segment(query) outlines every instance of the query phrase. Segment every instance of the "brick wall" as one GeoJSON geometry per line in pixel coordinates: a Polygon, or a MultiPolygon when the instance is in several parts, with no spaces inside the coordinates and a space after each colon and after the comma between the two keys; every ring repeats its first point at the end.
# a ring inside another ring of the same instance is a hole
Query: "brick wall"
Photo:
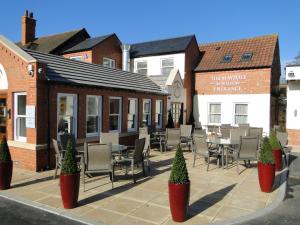
{"type": "Polygon", "coordinates": [[[85,51],[77,52],[65,54],[63,56],[66,58],[74,57],[79,56],[81,56],[84,62],[87,62],[92,63],[92,51],[90,50],[85,51]]]}
{"type": "Polygon", "coordinates": [[[294,129],[287,129],[288,137],[288,144],[291,145],[300,145],[300,130],[294,129]]]}

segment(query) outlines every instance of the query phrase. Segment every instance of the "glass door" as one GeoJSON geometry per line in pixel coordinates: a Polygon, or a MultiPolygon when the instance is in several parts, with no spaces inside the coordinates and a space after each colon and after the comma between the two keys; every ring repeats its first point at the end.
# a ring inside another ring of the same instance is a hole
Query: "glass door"
{"type": "Polygon", "coordinates": [[[15,93],[14,100],[14,132],[15,140],[25,142],[27,141],[26,126],[26,93],[15,93]]]}
{"type": "Polygon", "coordinates": [[[6,99],[4,98],[0,98],[0,139],[4,136],[6,136],[6,99]]]}

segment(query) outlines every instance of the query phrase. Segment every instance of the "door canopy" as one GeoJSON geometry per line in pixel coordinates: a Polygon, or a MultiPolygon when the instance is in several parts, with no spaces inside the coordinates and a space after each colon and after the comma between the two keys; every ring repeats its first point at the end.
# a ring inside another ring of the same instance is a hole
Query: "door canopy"
{"type": "Polygon", "coordinates": [[[6,90],[8,89],[8,85],[7,76],[3,66],[2,65],[1,63],[0,66],[0,90],[6,90]]]}

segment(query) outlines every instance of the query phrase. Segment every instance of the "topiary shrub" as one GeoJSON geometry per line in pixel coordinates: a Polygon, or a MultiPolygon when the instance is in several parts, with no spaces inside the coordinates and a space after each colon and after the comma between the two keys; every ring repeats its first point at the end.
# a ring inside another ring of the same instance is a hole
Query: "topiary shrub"
{"type": "Polygon", "coordinates": [[[264,164],[274,164],[274,157],[272,153],[272,148],[270,144],[268,136],[267,138],[266,136],[263,140],[263,141],[259,156],[259,161],[264,164]]]}
{"type": "Polygon", "coordinates": [[[175,128],[173,119],[172,115],[171,110],[169,110],[168,117],[168,122],[166,126],[166,128],[174,128],[174,126],[175,128]]]}
{"type": "Polygon", "coordinates": [[[5,162],[9,162],[11,161],[11,157],[9,149],[6,138],[4,136],[1,140],[0,149],[0,161],[5,162]]]}
{"type": "Polygon", "coordinates": [[[269,139],[270,144],[272,149],[281,149],[281,146],[277,138],[276,133],[277,132],[271,132],[269,139]]]}
{"type": "Polygon", "coordinates": [[[75,154],[75,149],[73,147],[71,139],[69,139],[68,142],[66,151],[63,162],[62,163],[61,169],[61,173],[66,174],[73,174],[78,172],[78,169],[75,154]]]}
{"type": "Polygon", "coordinates": [[[180,146],[181,145],[177,145],[176,153],[173,161],[172,168],[169,180],[169,182],[179,184],[185,184],[189,182],[189,178],[187,169],[185,161],[182,150],[180,146]]]}

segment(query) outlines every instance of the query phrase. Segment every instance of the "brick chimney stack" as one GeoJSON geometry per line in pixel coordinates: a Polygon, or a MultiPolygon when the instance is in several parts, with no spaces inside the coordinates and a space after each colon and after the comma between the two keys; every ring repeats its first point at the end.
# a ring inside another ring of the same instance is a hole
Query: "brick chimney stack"
{"type": "Polygon", "coordinates": [[[22,40],[21,38],[22,45],[24,45],[35,40],[35,33],[36,21],[33,17],[33,13],[31,11],[28,15],[28,11],[26,10],[24,15],[22,18],[22,40]]]}

